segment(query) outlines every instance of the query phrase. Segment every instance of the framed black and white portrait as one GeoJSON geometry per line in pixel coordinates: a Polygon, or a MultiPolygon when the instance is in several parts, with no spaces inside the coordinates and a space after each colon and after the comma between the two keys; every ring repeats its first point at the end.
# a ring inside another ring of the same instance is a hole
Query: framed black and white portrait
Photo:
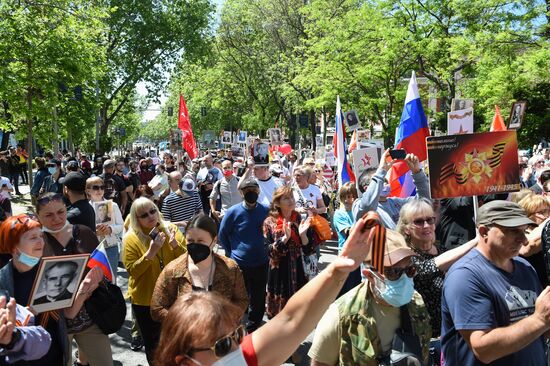
{"type": "Polygon", "coordinates": [[[65,308],[72,306],[78,287],[82,278],[83,273],[90,254],[78,254],[65,256],[45,257],[41,259],[37,275],[31,292],[29,305],[38,313],[65,308]]]}
{"type": "Polygon", "coordinates": [[[510,115],[508,129],[518,129],[521,127],[523,120],[526,108],[527,101],[520,101],[518,102],[513,103],[510,115]]]}

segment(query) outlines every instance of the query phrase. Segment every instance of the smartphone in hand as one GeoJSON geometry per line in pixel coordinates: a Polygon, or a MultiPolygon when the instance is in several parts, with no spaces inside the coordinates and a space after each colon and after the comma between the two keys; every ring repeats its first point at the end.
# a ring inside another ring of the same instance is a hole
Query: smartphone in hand
{"type": "Polygon", "coordinates": [[[390,149],[389,154],[392,159],[402,160],[405,159],[407,153],[406,152],[404,149],[397,149],[393,150],[391,150],[390,149]]]}
{"type": "Polygon", "coordinates": [[[149,235],[152,240],[155,240],[159,233],[158,226],[158,225],[156,226],[150,231],[148,235],[149,235]]]}

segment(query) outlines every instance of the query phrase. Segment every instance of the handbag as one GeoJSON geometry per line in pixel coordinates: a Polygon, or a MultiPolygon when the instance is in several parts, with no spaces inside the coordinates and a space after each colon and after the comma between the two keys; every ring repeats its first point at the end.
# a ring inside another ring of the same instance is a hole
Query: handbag
{"type": "Polygon", "coordinates": [[[326,241],[331,239],[332,237],[332,231],[329,223],[326,219],[321,216],[317,214],[311,217],[311,226],[315,231],[320,241],[326,241]]]}
{"type": "Polygon", "coordinates": [[[117,332],[123,325],[126,315],[126,302],[120,288],[105,279],[103,279],[94,291],[89,299],[85,301],[85,308],[95,324],[101,329],[103,333],[107,335],[117,332]]]}
{"type": "Polygon", "coordinates": [[[401,327],[396,330],[392,343],[391,351],[387,356],[380,360],[380,365],[385,366],[424,366],[424,362],[422,360],[422,349],[419,337],[413,330],[409,313],[406,304],[400,308],[401,322],[401,327]]]}

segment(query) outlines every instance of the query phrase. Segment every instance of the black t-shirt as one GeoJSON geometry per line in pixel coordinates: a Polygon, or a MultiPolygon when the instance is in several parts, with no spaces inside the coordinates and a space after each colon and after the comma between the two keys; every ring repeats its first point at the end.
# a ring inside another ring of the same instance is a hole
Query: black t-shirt
{"type": "Polygon", "coordinates": [[[79,224],[84,225],[88,227],[95,233],[96,226],[95,219],[95,213],[92,207],[86,198],[73,203],[68,206],[67,219],[70,223],[74,225],[79,224]]]}
{"type": "Polygon", "coordinates": [[[436,228],[436,236],[440,242],[443,249],[448,250],[455,248],[467,242],[475,237],[475,223],[473,219],[474,216],[473,201],[472,197],[460,197],[460,198],[441,199],[440,216],[440,220],[436,228]]]}

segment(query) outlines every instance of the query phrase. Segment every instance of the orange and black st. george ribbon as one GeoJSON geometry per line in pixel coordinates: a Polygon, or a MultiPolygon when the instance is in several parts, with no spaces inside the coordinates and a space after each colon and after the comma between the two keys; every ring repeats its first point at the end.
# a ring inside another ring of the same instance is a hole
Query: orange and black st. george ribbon
{"type": "Polygon", "coordinates": [[[378,214],[374,211],[370,211],[363,216],[366,219],[365,228],[374,230],[374,235],[371,252],[372,253],[371,257],[372,263],[371,263],[378,273],[384,273],[384,260],[386,237],[386,229],[383,225],[381,220],[378,214]]]}

